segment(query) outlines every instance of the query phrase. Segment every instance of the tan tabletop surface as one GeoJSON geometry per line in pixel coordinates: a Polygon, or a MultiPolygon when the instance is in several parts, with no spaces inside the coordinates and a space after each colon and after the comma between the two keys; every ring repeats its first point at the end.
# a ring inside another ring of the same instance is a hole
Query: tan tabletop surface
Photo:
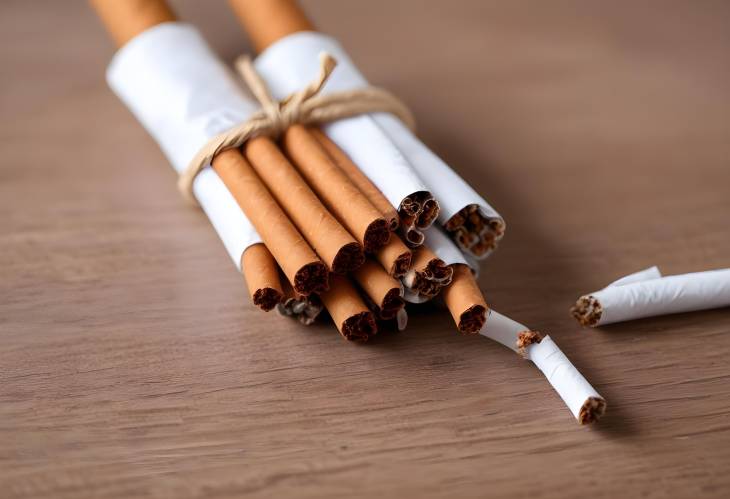
{"type": "MultiPolygon", "coordinates": [[[[606,418],[594,427],[580,427],[536,367],[485,338],[458,336],[447,313],[432,305],[413,312],[407,332],[385,335],[365,346],[346,343],[329,323],[307,329],[280,317],[259,312],[248,303],[244,284],[204,216],[184,203],[176,191],[174,174],[157,147],[104,83],[103,72],[114,49],[85,3],[2,1],[0,5],[0,145],[0,497],[229,497],[249,493],[259,496],[510,497],[727,497],[730,485],[730,312],[725,309],[637,321],[593,330],[581,329],[567,314],[574,299],[632,271],[656,264],[667,274],[730,266],[730,4],[723,2],[562,2],[404,1],[339,2],[332,0],[304,4],[319,26],[339,38],[370,79],[402,96],[418,117],[420,136],[491,200],[509,223],[500,251],[485,263],[480,281],[493,307],[551,335],[610,404],[606,418]]],[[[197,22],[227,61],[248,46],[223,2],[176,3],[183,18],[197,22]]]]}

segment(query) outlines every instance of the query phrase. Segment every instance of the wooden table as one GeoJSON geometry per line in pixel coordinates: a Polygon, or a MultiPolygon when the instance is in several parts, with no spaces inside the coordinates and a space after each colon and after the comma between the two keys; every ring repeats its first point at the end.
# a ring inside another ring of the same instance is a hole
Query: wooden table
{"type": "MultiPolygon", "coordinates": [[[[0,250],[0,497],[226,497],[243,495],[325,497],[727,497],[730,483],[730,315],[726,309],[644,320],[592,330],[581,329],[567,313],[574,299],[624,274],[655,264],[668,274],[730,266],[730,49],[729,4],[720,2],[443,2],[335,2],[305,2],[317,24],[338,37],[371,80],[403,96],[418,117],[420,136],[490,199],[509,222],[501,249],[485,263],[480,281],[495,309],[550,334],[609,402],[607,417],[594,427],[580,427],[536,368],[486,338],[459,336],[445,311],[430,305],[412,312],[409,329],[362,346],[344,342],[329,323],[309,328],[254,309],[247,301],[245,287],[204,216],[181,201],[172,171],[151,139],[104,84],[103,71],[113,51],[101,27],[82,2],[3,2],[0,6],[1,107],[0,250]]],[[[229,61],[247,45],[223,3],[178,3],[181,16],[199,23],[217,50],[229,61]]]]}

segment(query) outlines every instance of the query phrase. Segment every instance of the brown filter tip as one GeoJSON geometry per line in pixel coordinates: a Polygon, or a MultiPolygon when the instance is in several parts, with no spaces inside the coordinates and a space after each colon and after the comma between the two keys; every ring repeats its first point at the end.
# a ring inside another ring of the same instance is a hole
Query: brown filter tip
{"type": "Polygon", "coordinates": [[[527,347],[533,344],[539,343],[543,340],[543,335],[536,331],[523,331],[518,333],[518,337],[516,343],[516,347],[520,355],[525,359],[527,355],[527,347]]]}
{"type": "Polygon", "coordinates": [[[590,295],[584,295],[578,299],[575,305],[570,310],[571,315],[583,326],[594,327],[599,323],[602,315],[602,307],[599,301],[594,297],[590,295]]]}
{"type": "Polygon", "coordinates": [[[579,411],[578,420],[581,425],[589,424],[598,421],[605,413],[607,407],[607,403],[604,399],[597,397],[589,397],[579,411]]]}

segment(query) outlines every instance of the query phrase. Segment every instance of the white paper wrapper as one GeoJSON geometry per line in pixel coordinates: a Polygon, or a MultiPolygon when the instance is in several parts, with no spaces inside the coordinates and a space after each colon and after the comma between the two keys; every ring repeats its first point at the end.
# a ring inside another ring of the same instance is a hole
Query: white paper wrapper
{"type": "MultiPolygon", "coordinates": [[[[463,264],[469,266],[475,274],[479,269],[474,260],[468,260],[465,256],[452,240],[447,236],[443,228],[439,226],[433,226],[424,231],[425,236],[425,240],[424,244],[429,248],[442,260],[448,265],[459,264],[463,264]]],[[[423,303],[431,300],[417,294],[405,287],[404,298],[408,303],[423,303]]]]}
{"type": "MultiPolygon", "coordinates": [[[[210,138],[243,121],[259,106],[245,95],[231,73],[210,49],[198,31],[193,27],[183,23],[171,22],[158,25],[145,31],[133,39],[117,52],[107,70],[107,82],[157,142],[177,172],[181,172],[198,151],[210,138]]],[[[206,168],[194,179],[193,190],[196,198],[210,220],[235,264],[240,269],[241,255],[247,247],[262,240],[213,169],[206,168]]]]}
{"type": "MultiPolygon", "coordinates": [[[[366,117],[359,117],[327,125],[324,130],[365,172],[396,208],[404,197],[418,190],[429,190],[440,204],[439,222],[443,224],[468,205],[477,205],[484,217],[503,221],[502,217],[467,183],[413,134],[398,118],[386,113],[374,113],[366,117]],[[413,171],[418,175],[419,181],[415,182],[413,171]],[[383,131],[389,140],[383,140],[383,131]]],[[[320,52],[327,51],[338,60],[338,65],[324,91],[347,90],[369,86],[367,81],[337,41],[321,33],[301,32],[287,36],[266,49],[256,61],[256,67],[269,84],[276,97],[281,98],[310,81],[317,72],[317,57],[320,52]]]]}
{"type": "Polygon", "coordinates": [[[486,323],[480,334],[492,339],[518,353],[522,354],[539,368],[579,422],[584,423],[590,422],[600,417],[605,409],[605,401],[577,370],[549,336],[545,336],[539,343],[534,343],[526,347],[522,353],[518,347],[518,341],[520,333],[530,331],[528,327],[490,309],[486,323]]]}
{"type": "MultiPolygon", "coordinates": [[[[309,84],[319,72],[319,54],[325,50],[338,60],[338,65],[322,90],[322,94],[367,86],[367,82],[359,72],[341,47],[334,39],[315,32],[299,32],[281,39],[263,51],[255,61],[255,68],[267,83],[274,98],[281,99],[309,84]]],[[[400,150],[377,123],[373,115],[362,115],[329,123],[322,128],[325,132],[353,161],[363,171],[385,196],[395,208],[399,207],[402,200],[414,193],[429,190],[400,150]]]]}
{"type": "Polygon", "coordinates": [[[574,316],[584,325],[597,326],[654,316],[730,306],[730,269],[724,269],[663,277],[655,266],[620,279],[602,290],[581,297],[572,311],[574,316]]]}

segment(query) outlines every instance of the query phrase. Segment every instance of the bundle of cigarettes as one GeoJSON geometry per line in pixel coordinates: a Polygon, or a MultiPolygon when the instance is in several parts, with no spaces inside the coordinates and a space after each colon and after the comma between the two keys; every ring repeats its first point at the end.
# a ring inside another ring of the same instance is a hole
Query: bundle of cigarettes
{"type": "MultiPolygon", "coordinates": [[[[265,311],[275,310],[308,326],[326,309],[344,339],[364,342],[377,333],[379,325],[392,320],[400,331],[407,326],[406,302],[421,303],[442,297],[461,333],[474,334],[500,330],[498,315],[490,310],[476,282],[477,262],[494,250],[506,227],[502,218],[485,200],[413,134],[405,117],[383,112],[367,112],[315,125],[281,117],[286,104],[301,103],[319,94],[342,97],[370,87],[337,41],[316,31],[293,0],[230,0],[234,11],[260,54],[253,64],[244,64],[243,71],[254,97],[228,67],[220,61],[193,26],[178,21],[166,2],[158,0],[119,1],[91,0],[119,48],[107,71],[108,83],[157,142],[183,180],[190,177],[186,188],[209,218],[237,268],[243,273],[253,304],[265,311]],[[283,123],[275,132],[248,136],[240,146],[217,148],[205,165],[189,177],[190,164],[215,141],[243,124],[274,116],[283,123]]],[[[550,380],[582,424],[597,419],[606,405],[571,365],[567,376],[550,380]]],[[[541,369],[554,371],[570,364],[549,339],[524,334],[524,326],[514,340],[541,369]]]]}

